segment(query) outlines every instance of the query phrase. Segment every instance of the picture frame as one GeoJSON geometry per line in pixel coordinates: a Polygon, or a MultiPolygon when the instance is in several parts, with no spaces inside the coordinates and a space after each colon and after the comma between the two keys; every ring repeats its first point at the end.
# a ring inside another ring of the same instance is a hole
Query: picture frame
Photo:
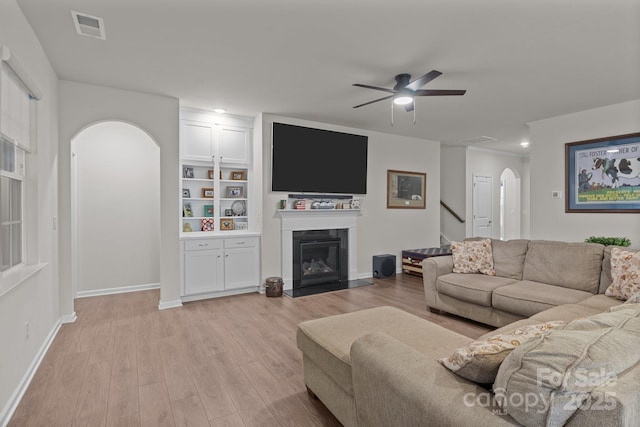
{"type": "Polygon", "coordinates": [[[248,225],[247,222],[234,222],[234,230],[246,230],[248,229],[248,225]]]}
{"type": "Polygon", "coordinates": [[[565,143],[565,213],[640,213],[640,133],[632,133],[589,140],[565,143]]]}
{"type": "Polygon", "coordinates": [[[213,205],[204,205],[203,210],[204,217],[213,217],[214,215],[213,209],[213,205]]]}
{"type": "Polygon", "coordinates": [[[230,218],[222,218],[220,221],[220,230],[234,230],[234,220],[230,218]]]}
{"type": "Polygon", "coordinates": [[[201,220],[201,227],[202,231],[214,231],[214,220],[211,218],[204,218],[202,219],[201,220]]]}
{"type": "Polygon", "coordinates": [[[207,188],[202,188],[202,198],[213,198],[214,196],[214,190],[213,188],[205,187],[207,188]]]}
{"type": "Polygon", "coordinates": [[[387,209],[426,209],[426,191],[427,177],[425,172],[414,172],[394,170],[387,170],[387,209]]]}
{"type": "Polygon", "coordinates": [[[191,203],[184,203],[183,206],[183,217],[193,217],[193,212],[192,208],[191,203]]]}
{"type": "Polygon", "coordinates": [[[193,179],[194,177],[194,168],[192,167],[183,167],[183,178],[189,179],[193,179]]]}
{"type": "Polygon", "coordinates": [[[239,171],[231,171],[230,174],[230,179],[233,180],[246,180],[246,171],[242,170],[237,170],[239,171]]]}
{"type": "Polygon", "coordinates": [[[190,189],[186,188],[185,188],[183,189],[182,190],[182,197],[185,198],[189,198],[191,197],[190,193],[190,189]]]}
{"type": "Polygon", "coordinates": [[[233,216],[233,210],[231,209],[225,209],[224,212],[224,216],[231,217],[229,216],[233,216]]]}
{"type": "Polygon", "coordinates": [[[229,198],[239,198],[243,197],[243,187],[241,186],[230,186],[226,187],[226,197],[229,198]]]}
{"type": "Polygon", "coordinates": [[[214,178],[214,170],[210,169],[209,171],[208,169],[208,179],[213,180],[214,178]]]}

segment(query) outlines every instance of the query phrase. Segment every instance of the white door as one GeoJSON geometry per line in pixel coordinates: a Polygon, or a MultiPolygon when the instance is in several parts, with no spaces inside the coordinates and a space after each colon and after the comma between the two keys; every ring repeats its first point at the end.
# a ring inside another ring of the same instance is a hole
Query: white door
{"type": "Polygon", "coordinates": [[[492,208],[493,204],[492,183],[492,177],[488,176],[479,176],[473,175],[473,198],[472,202],[473,212],[473,237],[492,237],[492,208]]]}

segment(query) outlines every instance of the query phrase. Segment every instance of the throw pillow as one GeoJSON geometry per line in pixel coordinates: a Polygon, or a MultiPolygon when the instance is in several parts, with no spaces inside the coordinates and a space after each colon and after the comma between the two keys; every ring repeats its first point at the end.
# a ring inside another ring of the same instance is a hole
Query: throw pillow
{"type": "Polygon", "coordinates": [[[639,291],[630,296],[625,302],[624,304],[635,304],[640,303],[640,291],[639,291]]]}
{"type": "Polygon", "coordinates": [[[451,242],[452,257],[453,263],[453,273],[480,273],[488,275],[495,275],[493,260],[492,248],[490,239],[483,239],[483,240],[459,242],[451,242]]]}
{"type": "Polygon", "coordinates": [[[541,336],[556,327],[566,323],[562,321],[553,321],[540,324],[528,325],[503,334],[499,334],[482,341],[474,341],[465,347],[457,349],[449,356],[436,360],[448,369],[460,376],[476,383],[485,384],[493,383],[501,363],[515,348],[532,339],[541,336]]]}
{"type": "Polygon", "coordinates": [[[612,284],[605,290],[605,295],[614,297],[622,300],[626,300],[634,294],[640,291],[640,252],[631,252],[616,248],[611,249],[611,268],[612,284]]]}

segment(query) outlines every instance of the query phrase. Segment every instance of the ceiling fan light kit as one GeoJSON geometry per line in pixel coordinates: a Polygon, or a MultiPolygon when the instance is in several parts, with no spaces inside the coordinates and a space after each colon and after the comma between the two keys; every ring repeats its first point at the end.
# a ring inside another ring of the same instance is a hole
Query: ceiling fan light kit
{"type": "Polygon", "coordinates": [[[423,86],[443,73],[433,70],[428,73],[411,82],[410,81],[411,75],[406,73],[395,75],[396,85],[391,89],[361,84],[353,84],[353,86],[359,87],[391,93],[391,95],[387,96],[352,107],[359,108],[374,103],[388,99],[393,98],[392,105],[391,123],[393,127],[393,105],[403,105],[407,112],[413,111],[414,115],[414,119],[413,123],[415,124],[415,96],[441,96],[464,95],[467,90],[421,90],[423,86]]]}

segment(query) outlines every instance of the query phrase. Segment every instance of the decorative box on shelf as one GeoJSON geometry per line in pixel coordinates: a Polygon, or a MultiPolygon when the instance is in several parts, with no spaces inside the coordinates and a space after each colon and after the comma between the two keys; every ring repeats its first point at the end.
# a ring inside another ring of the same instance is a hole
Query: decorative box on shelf
{"type": "Polygon", "coordinates": [[[423,277],[422,262],[425,258],[441,256],[451,255],[451,250],[446,248],[433,247],[431,248],[426,248],[402,250],[402,265],[403,273],[420,277],[423,277]]]}

